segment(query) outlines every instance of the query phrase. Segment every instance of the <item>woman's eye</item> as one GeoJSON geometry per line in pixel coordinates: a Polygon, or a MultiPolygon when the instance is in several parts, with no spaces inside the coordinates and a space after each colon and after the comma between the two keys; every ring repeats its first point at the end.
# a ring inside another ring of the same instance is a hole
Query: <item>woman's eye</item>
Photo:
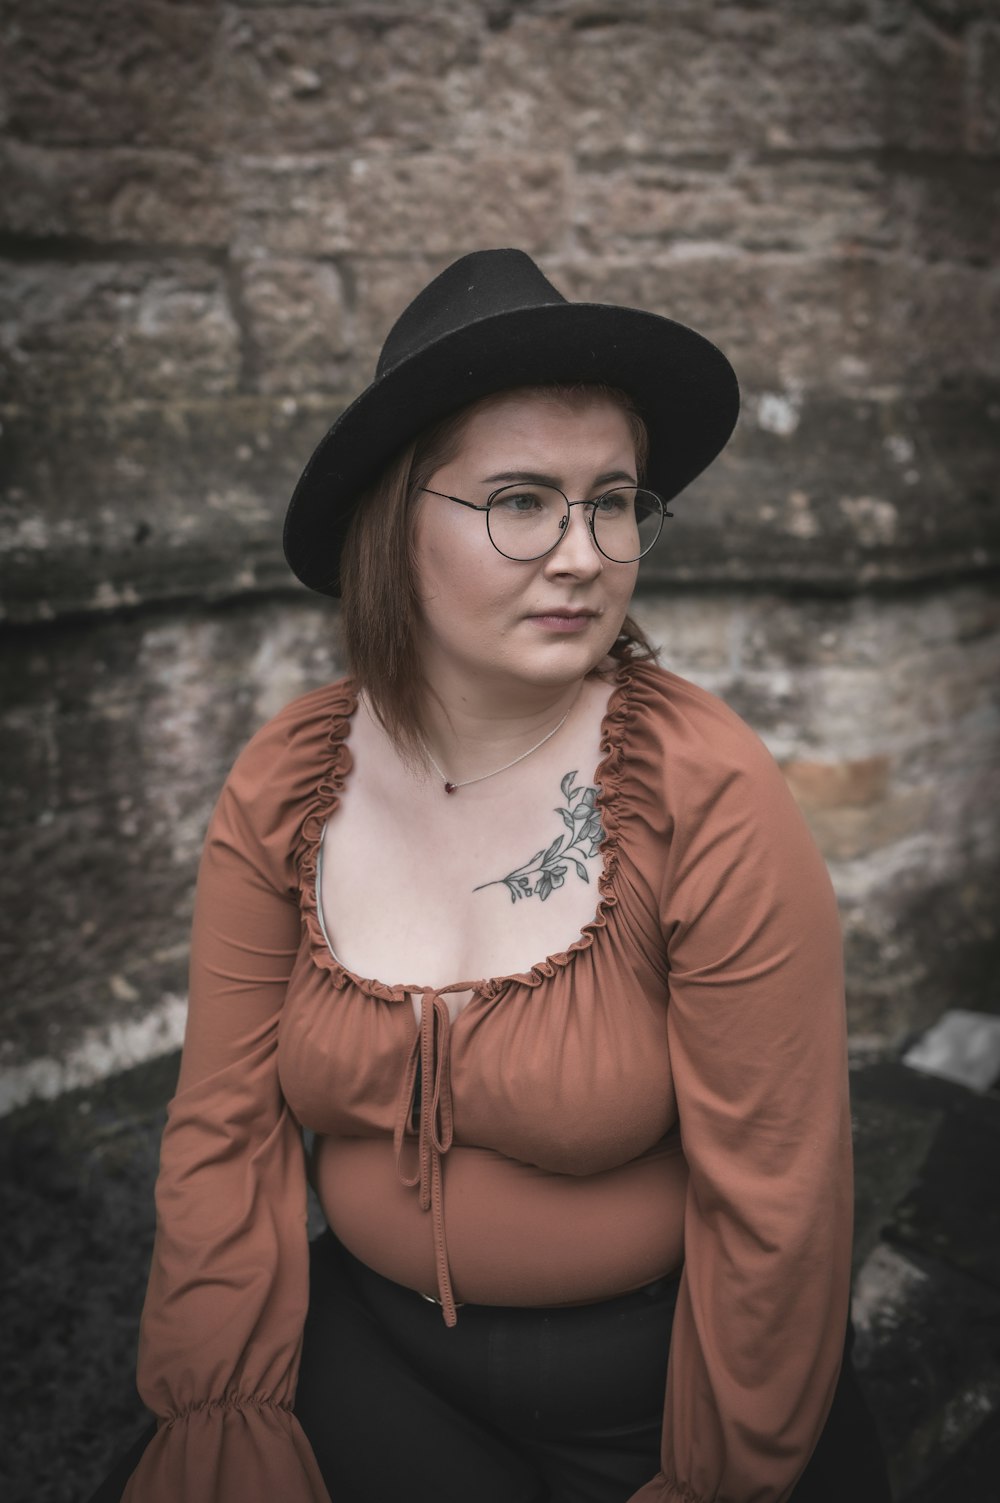
{"type": "Polygon", "coordinates": [[[595,511],[601,515],[621,515],[629,509],[631,503],[629,494],[624,492],[610,492],[598,498],[595,504],[595,511]]]}
{"type": "Polygon", "coordinates": [[[492,504],[493,509],[501,508],[506,511],[516,514],[531,514],[541,510],[544,504],[543,498],[536,492],[529,490],[519,490],[505,493],[495,498],[492,504]]]}

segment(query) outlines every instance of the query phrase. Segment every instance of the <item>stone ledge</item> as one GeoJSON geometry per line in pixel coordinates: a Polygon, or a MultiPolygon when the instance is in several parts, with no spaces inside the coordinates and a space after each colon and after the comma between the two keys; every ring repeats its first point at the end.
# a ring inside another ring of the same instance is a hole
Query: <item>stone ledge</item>
{"type": "MultiPolygon", "coordinates": [[[[218,599],[297,589],[280,552],[281,518],[302,465],[347,396],[274,394],[182,402],[112,404],[99,410],[10,407],[2,411],[0,450],[6,469],[6,497],[0,501],[0,554],[6,562],[0,620],[25,623],[194,598],[218,599]]],[[[739,584],[847,594],[947,578],[987,576],[1000,566],[1000,507],[995,489],[1000,388],[973,382],[959,389],[908,401],[747,392],[743,423],[722,458],[677,501],[662,542],[642,570],[642,586],[739,584]]],[[[258,316],[266,321],[275,289],[260,285],[258,316]]]]}

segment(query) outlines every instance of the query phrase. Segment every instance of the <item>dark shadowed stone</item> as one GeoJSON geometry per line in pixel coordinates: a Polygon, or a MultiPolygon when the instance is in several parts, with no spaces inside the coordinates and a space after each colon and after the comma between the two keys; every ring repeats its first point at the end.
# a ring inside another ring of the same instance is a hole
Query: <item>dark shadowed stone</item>
{"type": "Polygon", "coordinates": [[[155,1225],[152,1195],[166,1104],[176,1081],[178,1058],[171,1054],[84,1092],[69,1093],[56,1105],[31,1106],[0,1124],[0,1210],[5,1228],[1,1251],[0,1304],[6,1344],[18,1361],[3,1365],[2,1401],[5,1442],[0,1449],[0,1479],[5,1497],[18,1503],[72,1503],[88,1497],[116,1455],[135,1434],[145,1413],[134,1386],[136,1343],[155,1225]]]}
{"type": "Polygon", "coordinates": [[[1000,1137],[1000,1100],[888,1061],[851,1072],[857,1167],[858,1272],[855,1283],[856,1356],[888,1449],[899,1498],[938,1503],[965,1496],[987,1503],[1000,1409],[1000,1225],[995,1185],[1000,1137]],[[949,1494],[944,1484],[964,1479],[970,1490],[949,1494]]]}
{"type": "MultiPolygon", "coordinates": [[[[149,1419],[135,1389],[136,1344],[155,1226],[153,1192],[166,1104],[175,1087],[179,1056],[170,1054],[85,1090],[69,1092],[57,1102],[28,1107],[0,1122],[0,1219],[6,1231],[0,1243],[0,1313],[6,1349],[17,1357],[0,1369],[0,1490],[10,1503],[82,1503],[149,1419]]],[[[310,1233],[316,1235],[324,1223],[316,1201],[309,1192],[310,1233]]]]}
{"type": "MultiPolygon", "coordinates": [[[[881,1242],[861,1270],[855,1285],[856,1360],[885,1445],[897,1497],[906,1501],[917,1487],[927,1484],[987,1427],[995,1426],[1000,1407],[1000,1294],[921,1253],[900,1253],[881,1242]]],[[[940,1208],[942,1215],[957,1199],[974,1207],[976,1189],[957,1182],[940,1208]]],[[[976,1488],[986,1487],[989,1474],[978,1473],[976,1488]]],[[[977,1490],[970,1495],[987,1503],[991,1493],[977,1490]]]]}
{"type": "Polygon", "coordinates": [[[110,243],[142,245],[220,247],[227,243],[232,229],[218,161],[204,161],[193,153],[128,147],[83,146],[47,147],[10,140],[0,143],[0,227],[6,234],[43,239],[63,237],[104,246],[110,243]]]}
{"type": "Polygon", "coordinates": [[[942,1122],[943,1112],[895,1100],[886,1094],[858,1087],[866,1071],[862,1069],[852,1072],[852,1127],[855,1156],[855,1201],[854,1272],[858,1272],[879,1242],[884,1230],[919,1173],[942,1122]]]}
{"type": "MultiPolygon", "coordinates": [[[[0,1126],[0,1215],[7,1230],[0,1253],[0,1318],[19,1360],[0,1373],[4,1444],[0,1449],[0,1484],[15,1503],[80,1503],[145,1422],[133,1379],[138,1323],[153,1235],[153,1187],[165,1106],[176,1079],[178,1056],[172,1054],[95,1086],[15,1113],[0,1126]]],[[[900,1503],[992,1503],[998,1387],[996,1343],[1000,1305],[996,1293],[922,1255],[901,1255],[884,1243],[875,1246],[856,1283],[857,1362],[887,1449],[900,1503]],[[948,1494],[944,1483],[959,1479],[964,1490],[948,1494]]],[[[919,1165],[911,1101],[894,1099],[899,1075],[867,1069],[853,1074],[854,1099],[863,1101],[857,1157],[876,1176],[879,1150],[889,1158],[879,1194],[890,1199],[919,1165]]],[[[975,1207],[977,1191],[961,1166],[938,1209],[945,1216],[956,1206],[975,1207]]],[[[310,1223],[314,1233],[322,1223],[315,1200],[310,1197],[310,1223]]]]}
{"type": "Polygon", "coordinates": [[[929,1257],[995,1289],[1000,1301],[1000,1198],[996,1193],[997,1166],[1000,1161],[1000,1096],[995,1092],[981,1093],[901,1064],[879,1064],[857,1073],[853,1085],[858,1111],[871,1111],[877,1103],[891,1102],[894,1109],[908,1115],[919,1113],[936,1122],[925,1157],[912,1177],[907,1194],[901,1197],[884,1235],[908,1256],[913,1253],[929,1257]],[[961,1184],[964,1194],[953,1197],[954,1186],[961,1184]]]}
{"type": "MultiPolygon", "coordinates": [[[[906,1496],[905,1503],[954,1503],[958,1498],[964,1503],[996,1503],[996,1480],[1000,1473],[1000,1414],[995,1411],[978,1425],[966,1442],[955,1451],[933,1476],[906,1496]]],[[[982,1407],[973,1393],[970,1398],[974,1405],[982,1407]]]]}

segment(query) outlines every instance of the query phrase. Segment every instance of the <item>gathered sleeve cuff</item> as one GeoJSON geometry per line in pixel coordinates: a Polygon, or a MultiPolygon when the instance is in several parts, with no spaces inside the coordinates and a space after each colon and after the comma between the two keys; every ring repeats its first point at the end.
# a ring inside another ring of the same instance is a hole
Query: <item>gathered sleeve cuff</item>
{"type": "Polygon", "coordinates": [[[758,738],[718,700],[667,674],[668,686],[654,714],[661,731],[659,787],[667,789],[659,818],[667,850],[659,897],[669,965],[668,1035],[683,1150],[690,1171],[685,1214],[685,1259],[671,1339],[660,1471],[630,1503],[784,1503],[808,1462],[828,1414],[840,1368],[849,1301],[853,1195],[841,938],[834,894],[824,865],[779,769],[758,738]]]}
{"type": "Polygon", "coordinates": [[[236,1397],[192,1409],[159,1427],[123,1495],[123,1503],[208,1499],[244,1499],[259,1503],[280,1498],[291,1503],[330,1503],[311,1448],[291,1411],[278,1405],[236,1397]]]}
{"type": "Polygon", "coordinates": [[[294,779],[283,773],[290,726],[279,717],[254,740],[236,764],[213,814],[199,870],[191,951],[189,1014],[177,1093],[169,1106],[156,1191],[157,1230],[140,1334],[138,1376],[141,1398],[158,1418],[158,1428],[122,1496],[130,1503],[329,1503],[321,1474],[293,1409],[308,1291],[306,1175],[300,1128],[281,1092],[278,1069],[278,1021],[302,934],[292,861],[296,799],[294,779]]]}

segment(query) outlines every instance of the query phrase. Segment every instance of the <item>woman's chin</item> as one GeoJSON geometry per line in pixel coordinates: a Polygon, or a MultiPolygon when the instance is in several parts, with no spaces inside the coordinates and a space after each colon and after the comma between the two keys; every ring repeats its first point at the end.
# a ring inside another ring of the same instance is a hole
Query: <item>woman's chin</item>
{"type": "Polygon", "coordinates": [[[604,641],[586,643],[577,638],[562,638],[545,644],[542,650],[537,649],[518,658],[506,658],[501,666],[497,664],[497,671],[510,677],[538,687],[560,688],[582,680],[596,668],[602,665],[608,657],[609,645],[604,641]]]}

